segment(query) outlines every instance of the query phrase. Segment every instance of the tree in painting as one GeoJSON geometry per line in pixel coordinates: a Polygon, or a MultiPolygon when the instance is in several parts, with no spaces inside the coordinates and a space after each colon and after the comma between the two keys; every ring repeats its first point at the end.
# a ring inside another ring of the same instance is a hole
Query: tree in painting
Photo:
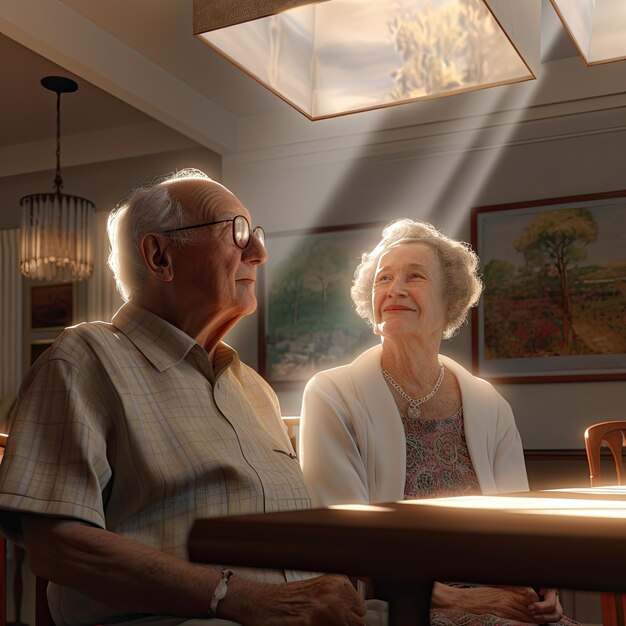
{"type": "Polygon", "coordinates": [[[515,266],[511,263],[507,261],[498,259],[493,259],[485,266],[483,274],[483,281],[489,288],[490,292],[494,293],[509,289],[515,282],[517,272],[515,266]]]}
{"type": "Polygon", "coordinates": [[[275,271],[276,278],[273,283],[273,292],[274,304],[282,310],[282,318],[286,324],[293,326],[298,326],[300,322],[300,317],[305,285],[305,269],[302,257],[284,259],[277,267],[275,271]]]}
{"type": "Polygon", "coordinates": [[[527,269],[531,271],[535,270],[558,276],[560,290],[562,313],[562,341],[564,348],[572,343],[572,306],[569,273],[573,265],[585,259],[587,255],[587,245],[597,239],[598,229],[595,221],[588,209],[578,208],[539,213],[530,224],[514,242],[514,248],[524,255],[527,269]]]}
{"type": "Polygon", "coordinates": [[[623,303],[626,299],[626,259],[623,242],[623,221],[624,201],[593,206],[574,204],[541,210],[514,209],[510,214],[494,214],[482,223],[486,247],[480,251],[486,263],[482,274],[485,285],[482,305],[484,316],[484,359],[513,359],[594,355],[614,355],[626,353],[626,320],[623,303]]]}
{"type": "Polygon", "coordinates": [[[345,269],[347,262],[345,251],[334,243],[323,239],[317,239],[312,242],[307,251],[308,278],[307,283],[313,293],[317,293],[319,297],[319,304],[322,318],[326,318],[328,307],[329,293],[333,286],[341,282],[345,275],[345,269]]]}

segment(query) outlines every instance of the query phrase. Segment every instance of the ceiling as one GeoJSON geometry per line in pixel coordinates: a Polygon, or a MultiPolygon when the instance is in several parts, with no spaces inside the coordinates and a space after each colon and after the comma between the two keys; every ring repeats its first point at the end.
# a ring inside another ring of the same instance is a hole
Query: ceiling
{"type": "Polygon", "coordinates": [[[62,96],[62,132],[68,134],[81,133],[145,121],[146,115],[77,76],[9,38],[0,35],[0,58],[11,59],[11,63],[3,63],[0,72],[0,82],[4,86],[0,104],[0,141],[3,146],[55,137],[56,94],[40,86],[40,78],[51,75],[67,76],[79,82],[79,91],[62,96]]]}
{"type": "MultiPolygon", "coordinates": [[[[346,118],[324,123],[308,121],[279,99],[192,36],[192,0],[4,0],[0,9],[0,57],[11,61],[0,66],[0,166],[2,153],[16,155],[13,146],[54,139],[54,94],[42,88],[38,82],[44,75],[61,74],[74,78],[80,85],[79,92],[63,96],[63,135],[78,135],[134,127],[144,127],[154,133],[161,127],[170,129],[221,154],[228,154],[240,148],[242,130],[252,120],[261,120],[266,116],[279,116],[299,125],[304,133],[325,128],[336,129],[351,122],[346,118]]],[[[542,41],[552,41],[542,52],[543,63],[578,55],[547,0],[543,0],[542,41]]],[[[393,116],[386,115],[386,123],[393,126],[393,116]]]]}

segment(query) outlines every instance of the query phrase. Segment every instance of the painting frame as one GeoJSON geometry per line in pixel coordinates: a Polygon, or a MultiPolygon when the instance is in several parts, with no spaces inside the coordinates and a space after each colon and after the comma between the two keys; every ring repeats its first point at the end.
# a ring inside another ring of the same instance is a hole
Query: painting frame
{"type": "Polygon", "coordinates": [[[55,330],[60,330],[72,324],[75,318],[75,283],[42,284],[38,283],[30,286],[29,311],[29,330],[37,332],[55,330]]]}
{"type": "Polygon", "coordinates": [[[613,319],[620,314],[619,302],[626,296],[626,257],[619,247],[622,232],[626,232],[626,189],[607,192],[476,207],[471,210],[471,243],[481,260],[481,271],[486,287],[479,304],[472,312],[472,367],[476,375],[495,383],[545,383],[626,380],[626,332],[621,332],[613,319]],[[558,237],[567,227],[568,237],[561,240],[568,246],[555,246],[558,237]]]}
{"type": "Polygon", "coordinates": [[[365,321],[356,314],[349,293],[354,272],[364,251],[372,249],[380,241],[382,230],[387,223],[382,221],[367,222],[274,232],[266,234],[266,243],[269,254],[268,262],[259,270],[258,313],[258,361],[260,374],[277,390],[301,390],[309,378],[316,372],[351,362],[358,354],[378,341],[365,321]],[[320,316],[310,310],[309,326],[303,324],[300,330],[294,325],[290,326],[288,340],[281,336],[281,324],[278,319],[280,304],[277,285],[286,285],[280,280],[286,268],[302,267],[311,269],[316,261],[314,256],[326,247],[327,254],[323,255],[324,263],[333,258],[332,245],[334,241],[338,250],[344,250],[333,271],[335,277],[333,319],[325,318],[323,333],[324,337],[336,335],[331,342],[337,358],[328,356],[329,350],[313,348],[310,355],[302,354],[301,344],[311,345],[315,340],[309,341],[312,332],[311,325],[317,324],[320,316]],[[296,362],[291,373],[286,373],[285,361],[277,361],[277,354],[284,349],[284,354],[296,362]],[[354,343],[348,348],[340,348],[347,332],[354,333],[354,343]],[[296,359],[311,361],[311,366],[298,365],[296,359]]]}

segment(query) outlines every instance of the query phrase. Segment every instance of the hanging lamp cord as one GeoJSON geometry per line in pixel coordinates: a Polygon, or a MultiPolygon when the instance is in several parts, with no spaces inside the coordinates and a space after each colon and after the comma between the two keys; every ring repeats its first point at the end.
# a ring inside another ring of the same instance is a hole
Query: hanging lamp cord
{"type": "Polygon", "coordinates": [[[56,122],[56,139],[57,143],[56,152],[56,173],[54,181],[55,188],[55,192],[57,195],[61,195],[63,185],[63,181],[61,176],[60,159],[61,161],[60,132],[60,112],[61,92],[57,91],[56,122]]]}

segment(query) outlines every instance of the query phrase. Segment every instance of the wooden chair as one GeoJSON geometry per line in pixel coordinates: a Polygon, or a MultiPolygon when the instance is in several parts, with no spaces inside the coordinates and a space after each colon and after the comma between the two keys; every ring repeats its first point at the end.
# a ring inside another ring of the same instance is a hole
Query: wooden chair
{"type": "Polygon", "coordinates": [[[590,471],[590,482],[591,486],[597,486],[601,473],[600,454],[603,440],[607,445],[614,459],[617,477],[617,484],[622,485],[623,468],[622,453],[624,438],[626,431],[626,421],[608,421],[595,424],[587,428],[584,436],[588,462],[590,471]]]}
{"type": "MultiPolygon", "coordinates": [[[[623,465],[622,455],[626,432],[626,421],[609,421],[595,424],[587,428],[584,436],[590,475],[590,486],[597,486],[601,473],[601,451],[602,443],[605,442],[611,453],[615,463],[617,479],[617,484],[622,485],[623,465]]],[[[625,626],[626,606],[626,594],[605,592],[601,594],[603,626],[625,626]]]]}
{"type": "Polygon", "coordinates": [[[288,435],[295,453],[298,454],[298,447],[296,430],[299,426],[300,420],[300,416],[283,416],[282,418],[283,422],[287,428],[288,435]]]}

